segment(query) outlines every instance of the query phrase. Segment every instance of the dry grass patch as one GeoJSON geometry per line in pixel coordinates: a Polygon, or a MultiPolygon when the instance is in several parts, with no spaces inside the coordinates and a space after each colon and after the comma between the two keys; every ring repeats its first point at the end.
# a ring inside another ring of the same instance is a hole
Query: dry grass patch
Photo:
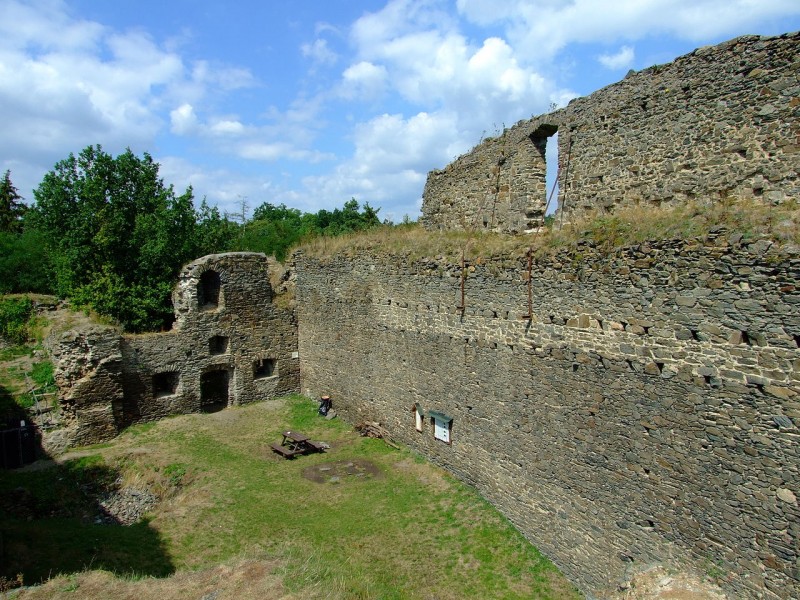
{"type": "Polygon", "coordinates": [[[14,597],[22,600],[59,600],[63,599],[106,600],[110,598],[117,600],[176,600],[210,598],[217,600],[290,600],[298,597],[285,591],[280,573],[282,565],[279,561],[240,559],[227,564],[192,572],[182,572],[162,579],[148,578],[137,580],[121,579],[106,571],[91,571],[56,577],[41,586],[20,591],[14,597]]]}
{"type": "Polygon", "coordinates": [[[354,256],[364,252],[405,256],[412,260],[442,258],[454,263],[459,261],[463,252],[469,261],[491,256],[522,257],[531,249],[538,254],[566,249],[582,241],[589,241],[602,250],[609,251],[625,246],[649,241],[703,238],[716,230],[723,229],[727,235],[740,234],[745,241],[761,238],[769,239],[781,244],[800,245],[800,207],[793,200],[777,206],[751,201],[725,199],[704,203],[699,202],[670,207],[635,206],[617,208],[613,213],[597,212],[560,227],[557,220],[539,231],[516,236],[486,232],[426,231],[419,225],[377,228],[369,231],[332,238],[316,238],[299,247],[302,252],[317,259],[330,260],[337,256],[354,256]]]}

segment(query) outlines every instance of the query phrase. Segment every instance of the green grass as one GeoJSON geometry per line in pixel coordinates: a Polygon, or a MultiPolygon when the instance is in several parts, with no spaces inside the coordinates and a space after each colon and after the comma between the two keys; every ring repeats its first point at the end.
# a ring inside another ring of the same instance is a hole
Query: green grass
{"type": "MultiPolygon", "coordinates": [[[[90,525],[75,519],[0,522],[0,527],[14,535],[31,535],[38,543],[28,551],[45,553],[30,560],[38,572],[24,575],[27,583],[50,567],[52,574],[75,572],[100,566],[121,574],[165,575],[173,571],[197,570],[247,557],[278,561],[285,588],[307,598],[573,598],[579,596],[543,556],[472,490],[408,450],[395,450],[380,440],[359,437],[343,420],[326,421],[317,415],[315,403],[301,396],[212,414],[177,417],[125,432],[104,455],[66,464],[57,475],[83,486],[105,477],[158,491],[165,499],[147,523],[128,528],[90,525]],[[329,452],[284,460],[268,448],[289,428],[331,445],[329,452]],[[304,469],[332,462],[370,461],[378,474],[319,483],[304,476],[304,469]],[[57,541],[52,549],[42,542],[46,530],[57,541]],[[76,539],[72,547],[58,543],[67,534],[76,539]]],[[[4,489],[25,486],[49,503],[55,492],[42,488],[43,473],[14,474],[4,489]]]]}
{"type": "Polygon", "coordinates": [[[0,350],[0,362],[12,360],[19,357],[26,356],[30,351],[29,347],[24,345],[17,345],[9,347],[0,350]]]}
{"type": "Polygon", "coordinates": [[[48,360],[35,363],[28,375],[37,387],[42,388],[43,391],[55,391],[54,371],[54,367],[52,362],[48,360]]]}

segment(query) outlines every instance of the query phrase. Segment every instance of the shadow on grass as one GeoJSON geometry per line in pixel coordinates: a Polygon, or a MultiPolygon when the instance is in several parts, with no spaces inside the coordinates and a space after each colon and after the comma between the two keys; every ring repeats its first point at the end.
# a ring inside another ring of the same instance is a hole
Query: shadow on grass
{"type": "Polygon", "coordinates": [[[14,397],[11,391],[2,385],[0,385],[0,428],[8,422],[17,422],[21,419],[26,418],[26,412],[15,402],[14,397]]]}
{"type": "MultiPolygon", "coordinates": [[[[120,518],[104,507],[102,500],[112,497],[120,491],[120,471],[104,463],[102,457],[95,455],[55,464],[43,460],[19,469],[0,470],[0,580],[15,581],[20,573],[25,586],[40,583],[51,577],[91,569],[103,569],[121,576],[167,576],[175,570],[158,532],[144,520],[126,526],[121,521],[132,520],[125,516],[120,518]]],[[[46,455],[39,446],[37,455],[46,459],[46,455]]]]}

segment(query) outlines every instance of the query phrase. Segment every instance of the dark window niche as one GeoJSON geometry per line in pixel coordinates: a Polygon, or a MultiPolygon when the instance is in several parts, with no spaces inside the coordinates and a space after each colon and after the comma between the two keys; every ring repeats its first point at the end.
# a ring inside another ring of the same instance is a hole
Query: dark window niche
{"type": "Polygon", "coordinates": [[[154,374],[152,379],[153,389],[153,397],[156,398],[174,395],[176,393],[179,381],[179,374],[176,372],[164,372],[154,374]]]}
{"type": "Polygon", "coordinates": [[[253,367],[253,375],[254,379],[258,379],[267,378],[275,376],[276,361],[274,359],[266,358],[254,362],[253,367]]]}
{"type": "Polygon", "coordinates": [[[209,341],[209,350],[211,355],[218,355],[225,354],[228,350],[229,338],[225,336],[213,336],[209,341]]]}
{"type": "Polygon", "coordinates": [[[198,305],[201,310],[215,310],[219,305],[221,289],[221,282],[219,273],[212,270],[202,273],[198,288],[198,305]]]}

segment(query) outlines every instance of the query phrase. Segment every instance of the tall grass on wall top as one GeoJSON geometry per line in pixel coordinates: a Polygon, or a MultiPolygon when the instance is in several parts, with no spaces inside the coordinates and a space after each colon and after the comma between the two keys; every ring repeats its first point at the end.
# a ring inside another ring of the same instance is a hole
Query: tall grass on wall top
{"type": "Polygon", "coordinates": [[[622,209],[612,213],[596,214],[559,232],[564,236],[566,241],[573,242],[583,238],[592,240],[601,248],[608,249],[653,240],[703,238],[713,231],[723,229],[730,234],[740,234],[745,241],[760,238],[770,239],[779,243],[800,244],[800,208],[796,202],[787,202],[779,207],[751,201],[732,201],[722,200],[708,204],[692,203],[669,208],[635,207],[622,209]]]}
{"type": "Polygon", "coordinates": [[[302,252],[317,259],[328,260],[336,256],[354,256],[361,252],[381,253],[406,256],[410,259],[439,258],[458,262],[468,237],[467,260],[491,256],[523,257],[531,247],[536,255],[563,249],[582,241],[589,241],[604,251],[610,252],[618,248],[647,241],[701,239],[716,231],[725,230],[728,235],[740,234],[743,241],[765,238],[781,244],[800,245],[800,205],[794,200],[775,206],[753,201],[723,199],[707,203],[698,202],[671,207],[638,206],[619,208],[612,213],[599,211],[584,218],[558,227],[555,222],[530,234],[514,236],[489,232],[427,231],[418,225],[396,227],[386,226],[363,232],[332,238],[318,238],[299,247],[302,252]]]}

